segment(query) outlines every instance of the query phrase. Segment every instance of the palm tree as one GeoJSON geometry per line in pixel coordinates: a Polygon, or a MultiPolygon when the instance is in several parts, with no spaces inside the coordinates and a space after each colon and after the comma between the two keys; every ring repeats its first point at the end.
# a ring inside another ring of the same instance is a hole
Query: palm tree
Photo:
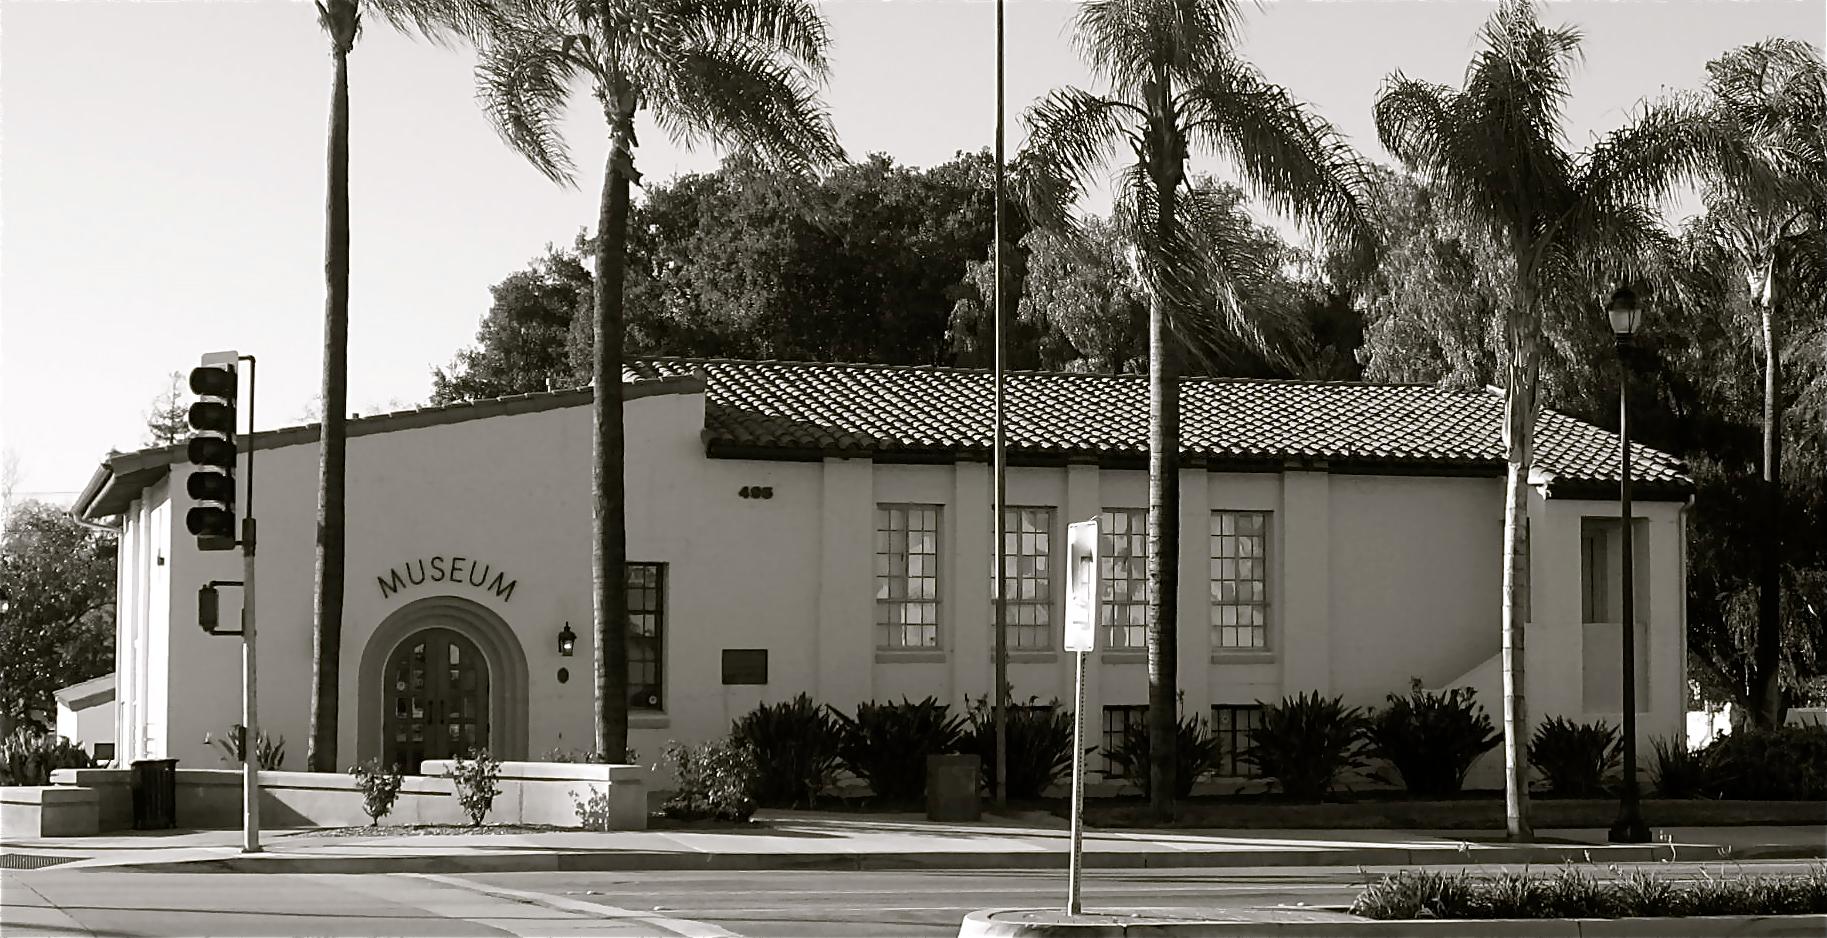
{"type": "Polygon", "coordinates": [[[1108,86],[1104,96],[1071,87],[1056,90],[1028,110],[1029,202],[1042,224],[1070,233],[1077,227],[1064,210],[1079,196],[1086,177],[1112,161],[1121,145],[1135,158],[1120,174],[1114,220],[1135,250],[1135,265],[1149,295],[1150,472],[1147,538],[1149,716],[1151,804],[1158,817],[1172,816],[1174,791],[1179,540],[1179,360],[1183,345],[1198,354],[1232,336],[1254,341],[1262,335],[1243,301],[1266,276],[1240,214],[1228,211],[1221,190],[1190,185],[1186,163],[1192,146],[1229,160],[1254,194],[1316,232],[1360,238],[1367,232],[1358,195],[1365,173],[1352,152],[1326,123],[1236,55],[1240,18],[1236,0],[1094,0],[1083,5],[1075,21],[1075,43],[1094,75],[1108,86]]]}
{"type": "Polygon", "coordinates": [[[1544,316],[1596,309],[1595,282],[1662,279],[1660,266],[1644,258],[1667,251],[1670,243],[1646,204],[1664,198],[1673,184],[1729,157],[1718,126],[1692,98],[1675,98],[1643,111],[1631,125],[1614,132],[1582,155],[1567,153],[1560,121],[1581,36],[1577,28],[1541,26],[1529,0],[1503,0],[1478,33],[1482,46],[1468,67],[1461,90],[1391,74],[1374,105],[1380,141],[1406,167],[1427,177],[1445,198],[1504,247],[1513,266],[1503,328],[1505,409],[1503,435],[1507,459],[1502,625],[1507,828],[1512,839],[1531,839],[1527,795],[1523,595],[1528,558],[1524,532],[1544,316]]]}
{"type": "MultiPolygon", "coordinates": [[[[307,770],[328,772],[337,770],[338,703],[344,576],[344,494],[349,255],[349,208],[348,201],[349,125],[347,61],[360,32],[362,0],[318,0],[318,23],[329,37],[334,65],[329,126],[325,261],[326,294],[320,442],[320,475],[317,511],[313,622],[313,677],[307,770]]],[[[439,42],[457,35],[473,35],[485,22],[484,0],[364,0],[393,27],[439,42]]]]}
{"type": "Polygon", "coordinates": [[[1708,87],[1716,114],[1746,143],[1745,159],[1716,167],[1705,193],[1707,235],[1728,249],[1746,281],[1759,314],[1764,358],[1763,479],[1766,534],[1759,563],[1756,639],[1754,643],[1750,716],[1755,725],[1779,726],[1784,709],[1780,678],[1783,498],[1781,484],[1781,306],[1802,269],[1821,270],[1823,257],[1823,229],[1827,227],[1827,164],[1822,127],[1827,124],[1827,69],[1818,50],[1799,40],[1775,38],[1736,49],[1708,63],[1708,87]]]}
{"type": "Polygon", "coordinates": [[[586,77],[606,121],[610,145],[603,174],[595,242],[593,491],[592,532],[596,750],[619,761],[627,749],[627,627],[624,572],[626,541],[623,477],[623,294],[630,184],[640,181],[634,162],[636,114],[644,110],[678,143],[741,147],[790,170],[805,171],[843,158],[835,131],[815,91],[827,70],[827,26],[812,0],[599,0],[505,0],[476,70],[479,101],[503,139],[555,183],[574,185],[574,169],[558,127],[573,78],[586,77]]]}

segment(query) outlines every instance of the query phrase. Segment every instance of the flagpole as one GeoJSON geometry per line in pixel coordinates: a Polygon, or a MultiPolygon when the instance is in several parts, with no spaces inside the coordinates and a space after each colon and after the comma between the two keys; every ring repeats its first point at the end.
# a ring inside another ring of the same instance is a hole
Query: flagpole
{"type": "Polygon", "coordinates": [[[998,810],[1007,809],[1007,721],[1008,697],[1007,674],[1008,658],[1006,608],[1006,468],[1005,429],[1003,212],[1004,180],[1004,33],[1003,0],[996,0],[996,108],[995,130],[993,283],[994,349],[993,374],[993,512],[994,516],[993,589],[995,656],[994,678],[995,766],[995,805],[998,810]]]}

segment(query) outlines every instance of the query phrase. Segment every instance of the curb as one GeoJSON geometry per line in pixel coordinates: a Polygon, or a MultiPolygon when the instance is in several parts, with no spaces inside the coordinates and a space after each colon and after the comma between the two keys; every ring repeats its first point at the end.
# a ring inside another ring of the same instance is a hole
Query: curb
{"type": "Polygon", "coordinates": [[[960,927],[959,938],[1135,938],[1165,936],[1209,938],[1374,938],[1472,936],[1479,938],[1722,938],[1816,938],[1827,931],[1827,915],[1604,919],[1456,920],[1202,921],[1093,914],[1072,922],[1055,910],[983,910],[967,914],[960,927]]]}
{"type": "MultiPolygon", "coordinates": [[[[443,854],[301,854],[288,852],[111,862],[107,858],[75,859],[70,868],[120,871],[351,874],[378,872],[453,873],[679,871],[886,871],[932,869],[963,870],[1062,870],[1068,867],[1067,851],[997,852],[942,851],[907,853],[838,852],[822,853],[694,853],[629,850],[530,850],[513,853],[443,854]]],[[[1719,848],[1704,845],[1560,846],[1479,847],[1466,852],[1454,848],[1230,851],[1151,851],[1086,853],[1085,868],[1110,870],[1328,866],[1371,867],[1595,862],[1711,861],[1721,859],[1719,848]]],[[[1827,854],[1827,847],[1774,846],[1730,853],[1732,859],[1815,859],[1827,854]]]]}

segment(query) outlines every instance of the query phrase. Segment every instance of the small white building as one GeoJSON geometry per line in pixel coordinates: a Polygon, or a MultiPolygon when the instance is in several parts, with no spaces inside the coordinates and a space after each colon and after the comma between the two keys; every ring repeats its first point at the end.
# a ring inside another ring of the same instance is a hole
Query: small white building
{"type": "MultiPolygon", "coordinates": [[[[651,757],[666,739],[709,739],[755,705],[805,693],[832,705],[932,695],[958,706],[991,690],[991,384],[986,372],[941,368],[650,359],[625,373],[633,747],[651,757]]],[[[1472,686],[1496,722],[1501,712],[1500,597],[1504,514],[1499,395],[1429,387],[1192,378],[1184,382],[1179,681],[1186,713],[1210,713],[1225,745],[1224,775],[1261,702],[1312,689],[1370,706],[1410,687],[1472,686]]],[[[506,760],[591,747],[591,389],[582,388],[358,418],[348,422],[346,580],[338,747],[343,764],[377,755],[409,765],[481,743],[506,760]],[[557,635],[568,626],[578,637],[575,657],[561,657],[557,635]]],[[[1009,378],[1010,673],[1015,699],[1072,700],[1072,656],[1058,651],[1065,524],[1101,517],[1106,590],[1086,698],[1108,740],[1146,703],[1143,573],[1147,390],[1142,376],[1018,374],[1009,378]]],[[[189,506],[181,446],[110,456],[96,471],[74,510],[120,523],[119,755],[216,763],[204,739],[239,720],[239,642],[197,628],[197,588],[209,579],[240,579],[238,552],[199,552],[181,522],[189,506]]],[[[1617,437],[1563,415],[1543,413],[1528,504],[1531,551],[1527,664],[1530,717],[1619,720],[1617,437]]],[[[301,768],[309,720],[317,427],[256,433],[261,720],[301,768]]],[[[1685,511],[1693,486],[1672,456],[1634,446],[1639,726],[1645,738],[1684,730],[1685,511]]],[[[236,622],[238,594],[223,591],[221,622],[236,622]]],[[[1497,760],[1487,759],[1472,781],[1498,785],[1497,760]]]]}
{"type": "Polygon", "coordinates": [[[74,742],[100,764],[113,760],[118,717],[116,706],[116,683],[114,674],[108,674],[59,689],[54,694],[56,705],[56,734],[74,742]]]}

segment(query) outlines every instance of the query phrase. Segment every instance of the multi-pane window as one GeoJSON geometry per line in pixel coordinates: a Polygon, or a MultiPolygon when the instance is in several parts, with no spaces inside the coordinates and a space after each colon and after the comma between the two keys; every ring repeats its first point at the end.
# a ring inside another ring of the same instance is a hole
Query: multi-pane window
{"type": "Polygon", "coordinates": [[[1121,774],[1118,768],[1111,760],[1109,754],[1122,746],[1126,735],[1132,728],[1140,732],[1146,732],[1147,705],[1107,705],[1103,707],[1101,752],[1105,755],[1103,772],[1107,777],[1121,774]]]}
{"type": "Polygon", "coordinates": [[[662,710],[662,698],[665,564],[629,562],[625,565],[626,605],[628,612],[628,663],[629,707],[638,710],[662,710]]]}
{"type": "Polygon", "coordinates": [[[1100,622],[1105,632],[1105,647],[1112,649],[1137,649],[1146,647],[1147,597],[1146,556],[1146,509],[1105,509],[1100,515],[1099,538],[1099,559],[1102,597],[1099,610],[1100,622]]]}
{"type": "Polygon", "coordinates": [[[1210,522],[1210,621],[1214,647],[1223,650],[1251,650],[1268,648],[1267,513],[1256,511],[1212,511],[1210,522]]]}
{"type": "Polygon", "coordinates": [[[1003,564],[1008,648],[1018,650],[1043,650],[1052,648],[1052,600],[1050,570],[1050,551],[1055,510],[1047,507],[1010,507],[1004,509],[1005,525],[1003,564]]]}
{"type": "Polygon", "coordinates": [[[875,571],[876,593],[876,644],[880,649],[929,649],[938,647],[939,505],[893,505],[883,504],[876,511],[875,571]]]}
{"type": "Polygon", "coordinates": [[[1254,765],[1242,758],[1250,744],[1250,732],[1263,726],[1263,708],[1258,705],[1214,705],[1212,721],[1214,736],[1217,746],[1213,775],[1220,778],[1255,777],[1259,774],[1254,765]]]}

